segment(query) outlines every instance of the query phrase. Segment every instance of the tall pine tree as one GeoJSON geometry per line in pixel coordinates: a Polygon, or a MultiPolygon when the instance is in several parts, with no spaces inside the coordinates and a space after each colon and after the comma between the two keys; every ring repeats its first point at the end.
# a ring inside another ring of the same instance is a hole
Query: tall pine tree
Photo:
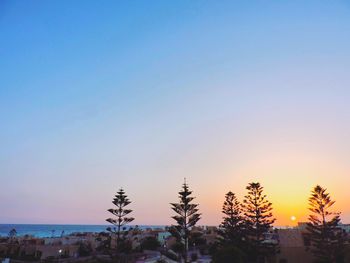
{"type": "Polygon", "coordinates": [[[345,234],[339,226],[340,220],[340,213],[329,211],[335,202],[331,200],[329,193],[327,193],[325,188],[317,185],[312,191],[309,201],[310,208],[308,209],[313,213],[309,215],[309,220],[307,227],[308,232],[307,236],[310,240],[312,252],[319,262],[331,263],[340,262],[344,262],[344,244],[345,234]]]}
{"type": "Polygon", "coordinates": [[[176,221],[177,225],[173,225],[172,228],[173,234],[178,238],[184,243],[184,249],[185,251],[184,256],[185,262],[187,262],[188,244],[188,240],[191,229],[200,219],[200,213],[198,213],[198,204],[192,204],[193,197],[191,197],[192,191],[190,191],[188,186],[185,181],[182,187],[182,189],[179,193],[179,197],[180,201],[179,203],[171,203],[171,208],[175,211],[177,215],[171,217],[176,221]]]}
{"type": "Polygon", "coordinates": [[[222,208],[222,212],[224,215],[223,220],[220,226],[221,231],[220,231],[225,243],[229,243],[238,246],[242,243],[242,210],[241,203],[237,199],[234,193],[230,191],[225,195],[225,200],[222,208]]]}
{"type": "Polygon", "coordinates": [[[245,197],[243,203],[244,218],[245,230],[245,237],[250,245],[252,250],[250,254],[256,262],[264,262],[265,258],[271,254],[275,253],[275,244],[265,239],[265,235],[271,228],[275,220],[272,213],[273,208],[271,203],[267,200],[267,196],[263,192],[263,187],[258,183],[251,183],[245,188],[248,190],[248,194],[245,197]]]}
{"type": "Polygon", "coordinates": [[[119,244],[121,240],[121,234],[124,226],[129,223],[133,221],[135,219],[132,217],[128,217],[126,216],[132,212],[133,211],[129,209],[125,209],[125,207],[129,205],[131,202],[128,198],[123,189],[121,188],[117,193],[114,198],[112,202],[116,207],[117,208],[112,208],[107,210],[115,216],[114,218],[109,218],[105,220],[115,226],[112,228],[107,228],[107,230],[115,234],[116,236],[117,244],[119,244]]]}

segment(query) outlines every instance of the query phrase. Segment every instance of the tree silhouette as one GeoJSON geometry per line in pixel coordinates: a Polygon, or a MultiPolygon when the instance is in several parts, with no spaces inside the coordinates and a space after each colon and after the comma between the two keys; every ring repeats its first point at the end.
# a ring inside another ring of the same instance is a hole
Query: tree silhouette
{"type": "Polygon", "coordinates": [[[112,228],[107,228],[107,230],[117,235],[117,244],[120,243],[121,239],[121,233],[125,225],[133,221],[135,219],[132,217],[128,217],[126,216],[132,212],[133,211],[129,209],[125,209],[125,207],[129,205],[131,202],[128,198],[123,189],[121,188],[117,193],[114,198],[112,202],[116,207],[116,209],[112,209],[112,208],[107,210],[115,216],[115,218],[109,218],[105,220],[115,226],[112,228]]]}
{"type": "Polygon", "coordinates": [[[17,232],[15,228],[13,228],[9,231],[8,235],[9,239],[10,237],[11,239],[16,237],[17,236],[17,232]]]}
{"type": "Polygon", "coordinates": [[[179,203],[171,203],[171,208],[178,214],[172,217],[177,223],[177,225],[173,225],[171,229],[172,234],[182,241],[184,244],[184,256],[185,262],[187,262],[188,244],[188,240],[191,228],[200,220],[200,213],[198,213],[198,204],[193,204],[191,203],[194,198],[195,197],[191,197],[192,191],[190,191],[188,186],[185,181],[182,187],[182,189],[179,193],[179,197],[180,201],[179,203]]]}
{"type": "Polygon", "coordinates": [[[265,198],[267,197],[263,192],[263,187],[258,183],[248,183],[248,186],[245,188],[248,190],[248,194],[244,197],[243,206],[242,206],[244,213],[245,237],[250,245],[252,250],[249,254],[258,262],[263,259],[267,256],[271,254],[275,253],[275,243],[265,239],[265,235],[271,228],[276,219],[273,218],[272,209],[273,211],[272,204],[265,198]]]}
{"type": "Polygon", "coordinates": [[[225,243],[230,243],[235,245],[239,245],[241,243],[242,239],[242,207],[235,194],[230,191],[225,195],[225,200],[222,209],[222,213],[224,214],[223,221],[220,226],[220,233],[223,238],[225,243]]]}
{"type": "Polygon", "coordinates": [[[345,232],[339,227],[340,219],[340,213],[333,212],[329,211],[335,202],[331,200],[329,193],[326,193],[326,189],[318,185],[313,188],[309,202],[310,207],[309,210],[313,213],[309,215],[309,221],[307,224],[307,229],[308,233],[307,236],[310,240],[311,246],[311,251],[320,262],[334,263],[332,262],[343,262],[344,252],[344,246],[345,232]]]}

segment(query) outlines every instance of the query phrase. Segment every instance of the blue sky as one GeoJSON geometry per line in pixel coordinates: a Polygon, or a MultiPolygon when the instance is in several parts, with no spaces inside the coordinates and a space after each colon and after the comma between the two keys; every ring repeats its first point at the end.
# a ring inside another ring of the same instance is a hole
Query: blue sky
{"type": "Polygon", "coordinates": [[[276,214],[283,225],[291,214],[299,213],[301,218],[306,218],[299,198],[307,200],[310,188],[319,182],[330,190],[343,212],[344,220],[350,220],[349,196],[344,185],[349,173],[350,91],[350,4],[346,1],[152,1],[72,1],[1,1],[0,6],[0,172],[2,190],[0,194],[0,223],[103,223],[115,191],[122,185],[133,201],[137,223],[158,224],[171,222],[169,203],[176,201],[178,190],[186,176],[201,206],[204,224],[218,224],[223,196],[229,189],[244,196],[244,187],[252,180],[262,182],[275,205],[276,214]],[[294,190],[302,189],[293,203],[294,190]],[[150,212],[150,204],[159,208],[150,212]]]}

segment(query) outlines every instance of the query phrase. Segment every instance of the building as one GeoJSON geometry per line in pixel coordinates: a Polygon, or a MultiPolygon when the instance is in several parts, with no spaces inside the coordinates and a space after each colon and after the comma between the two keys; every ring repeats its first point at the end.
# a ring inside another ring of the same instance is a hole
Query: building
{"type": "Polygon", "coordinates": [[[299,262],[308,263],[312,263],[314,259],[311,253],[307,249],[304,242],[303,233],[302,229],[296,228],[292,228],[288,229],[278,229],[277,231],[279,242],[280,253],[276,255],[277,260],[275,261],[278,263],[301,263],[299,262]]]}

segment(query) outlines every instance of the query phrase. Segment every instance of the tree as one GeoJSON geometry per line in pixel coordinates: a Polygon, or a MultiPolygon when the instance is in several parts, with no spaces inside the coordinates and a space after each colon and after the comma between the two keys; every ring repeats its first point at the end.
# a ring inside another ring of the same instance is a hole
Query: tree
{"type": "Polygon", "coordinates": [[[230,191],[225,195],[225,200],[222,209],[222,213],[224,214],[223,221],[220,226],[220,233],[223,238],[224,243],[228,243],[238,245],[242,242],[242,219],[243,221],[242,214],[242,207],[235,194],[230,191]]]}
{"type": "Polygon", "coordinates": [[[109,218],[105,220],[113,225],[116,226],[112,228],[108,228],[106,229],[112,233],[116,234],[117,238],[117,244],[119,244],[121,240],[121,232],[125,229],[124,226],[129,223],[133,221],[135,219],[132,217],[128,217],[126,216],[132,212],[133,211],[129,209],[125,209],[125,207],[129,205],[131,202],[128,198],[123,189],[121,188],[117,193],[114,198],[112,202],[116,207],[116,209],[109,209],[107,210],[115,216],[115,218],[109,218]]]}
{"type": "Polygon", "coordinates": [[[171,229],[172,234],[179,239],[184,243],[184,256],[185,262],[187,262],[188,244],[188,240],[191,228],[200,220],[200,213],[198,213],[198,204],[193,204],[191,203],[194,198],[195,197],[191,197],[192,191],[190,191],[188,186],[185,181],[182,187],[182,189],[179,193],[179,197],[180,201],[179,203],[171,203],[171,208],[178,214],[172,217],[177,223],[177,225],[173,225],[171,229]]]}
{"type": "Polygon", "coordinates": [[[343,262],[344,258],[345,248],[344,246],[345,234],[339,226],[340,220],[340,213],[329,211],[335,202],[331,200],[329,193],[326,193],[326,189],[318,185],[313,188],[309,202],[310,207],[309,210],[313,213],[309,215],[309,221],[307,224],[307,237],[309,238],[311,245],[311,251],[320,262],[328,263],[343,262]]]}
{"type": "Polygon", "coordinates": [[[258,262],[260,261],[264,261],[264,258],[269,255],[275,253],[275,244],[269,240],[265,240],[265,235],[271,228],[275,220],[272,213],[273,208],[271,203],[267,200],[267,196],[263,194],[263,187],[258,183],[251,183],[245,188],[248,190],[248,194],[245,196],[242,207],[244,212],[245,236],[252,250],[249,254],[258,262]]]}

